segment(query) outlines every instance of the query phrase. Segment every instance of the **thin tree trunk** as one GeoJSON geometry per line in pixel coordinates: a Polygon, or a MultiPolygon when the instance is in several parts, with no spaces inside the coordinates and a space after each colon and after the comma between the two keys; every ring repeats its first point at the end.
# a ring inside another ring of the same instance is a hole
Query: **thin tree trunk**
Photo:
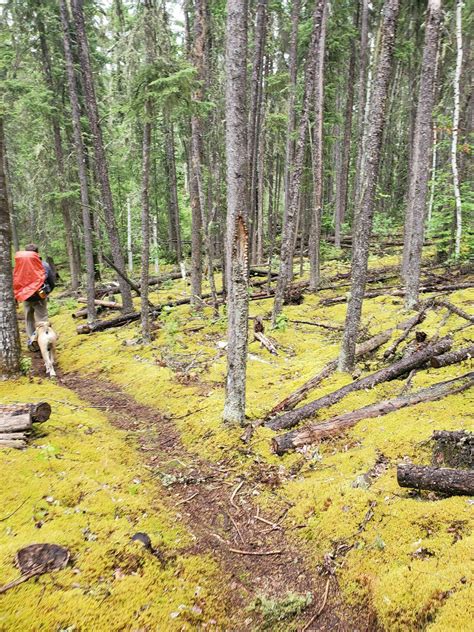
{"type": "Polygon", "coordinates": [[[131,274],[133,271],[133,261],[132,238],[132,217],[130,196],[127,199],[127,242],[128,264],[128,269],[131,274]]]}
{"type": "Polygon", "coordinates": [[[462,30],[462,16],[463,0],[457,0],[456,9],[456,48],[457,52],[456,59],[456,66],[454,80],[454,100],[453,127],[451,151],[451,163],[453,175],[453,184],[456,209],[455,220],[456,231],[455,236],[455,257],[459,259],[462,233],[462,206],[460,189],[459,184],[459,176],[457,158],[457,147],[459,128],[460,108],[459,104],[460,98],[460,81],[462,66],[463,53],[462,30]]]}
{"type": "Polygon", "coordinates": [[[11,240],[11,226],[4,168],[4,125],[3,116],[0,115],[0,379],[9,377],[19,372],[20,368],[20,343],[13,290],[11,240]]]}
{"type": "Polygon", "coordinates": [[[58,187],[61,194],[60,206],[64,225],[66,246],[68,261],[71,277],[71,288],[74,292],[78,289],[80,280],[80,270],[78,266],[78,260],[74,246],[74,234],[69,202],[65,195],[66,191],[64,155],[63,151],[60,127],[58,116],[57,89],[54,84],[50,57],[43,23],[41,18],[38,14],[36,19],[39,34],[43,73],[46,86],[50,92],[51,112],[50,119],[53,133],[58,183],[58,187]]]}
{"type": "Polygon", "coordinates": [[[310,108],[313,103],[316,71],[318,63],[318,52],[326,0],[316,0],[313,16],[313,27],[305,75],[305,89],[297,143],[295,148],[294,165],[291,176],[290,201],[283,228],[282,241],[280,253],[280,268],[273,309],[272,319],[273,327],[282,310],[286,289],[292,274],[293,248],[299,201],[301,180],[305,153],[306,137],[309,119],[310,108]]]}
{"type": "Polygon", "coordinates": [[[8,205],[11,223],[11,227],[13,247],[14,251],[16,252],[20,250],[20,246],[17,226],[16,222],[13,202],[12,189],[11,185],[9,164],[7,147],[4,145],[3,151],[4,155],[4,174],[5,180],[8,205]]]}
{"type": "Polygon", "coordinates": [[[324,5],[320,37],[317,54],[318,58],[317,78],[314,92],[315,110],[314,135],[312,149],[313,204],[313,211],[311,218],[309,246],[310,272],[310,291],[316,291],[320,281],[320,246],[323,191],[323,123],[324,101],[324,71],[327,9],[327,4],[324,5]]]}
{"type": "MultiPolygon", "coordinates": [[[[356,52],[355,41],[352,42],[347,81],[347,94],[345,110],[343,146],[342,149],[342,161],[341,168],[337,175],[336,190],[335,225],[335,247],[341,248],[341,236],[342,224],[345,218],[348,195],[349,173],[351,150],[352,122],[354,96],[356,57],[356,52]]],[[[358,17],[357,11],[354,19],[355,27],[357,27],[358,17]]]]}
{"type": "Polygon", "coordinates": [[[437,152],[437,131],[436,122],[433,122],[432,160],[431,175],[430,197],[429,199],[427,221],[429,227],[432,219],[436,181],[437,152]]]}
{"type": "Polygon", "coordinates": [[[173,123],[167,114],[164,114],[165,147],[166,153],[166,168],[168,179],[168,185],[169,189],[168,200],[169,236],[170,245],[174,248],[174,253],[178,264],[182,259],[182,253],[181,234],[178,199],[175,152],[174,134],[173,123]]]}
{"type": "Polygon", "coordinates": [[[228,301],[228,337],[226,391],[223,418],[226,423],[235,424],[244,424],[245,418],[246,374],[248,335],[248,187],[248,157],[247,136],[248,130],[246,85],[247,45],[247,0],[227,0],[226,55],[225,59],[226,75],[226,147],[227,171],[227,222],[226,245],[226,266],[228,301]]]}
{"type": "Polygon", "coordinates": [[[158,223],[157,218],[155,213],[152,222],[152,234],[153,240],[154,262],[154,268],[155,274],[159,274],[159,270],[160,268],[159,263],[158,246],[159,248],[158,237],[158,223]]]}
{"type": "MultiPolygon", "coordinates": [[[[115,216],[107,163],[104,147],[91,65],[88,41],[85,26],[83,7],[83,0],[72,0],[72,10],[76,33],[77,43],[84,88],[84,98],[88,117],[91,128],[95,158],[95,168],[101,191],[102,200],[106,223],[106,228],[110,243],[113,259],[116,266],[123,271],[125,267],[115,216]]],[[[124,312],[133,311],[133,305],[130,286],[120,277],[118,278],[124,312]]]]}
{"type": "Polygon", "coordinates": [[[397,19],[399,8],[399,0],[385,0],[381,47],[374,86],[367,138],[367,154],[361,199],[357,206],[354,221],[352,263],[351,271],[352,277],[351,288],[346,317],[345,328],[339,363],[339,370],[350,371],[354,364],[356,344],[366,283],[370,239],[374,209],[375,195],[379,169],[382,137],[385,120],[386,103],[391,72],[397,19]]]}
{"type": "Polygon", "coordinates": [[[69,31],[69,20],[66,5],[66,0],[60,0],[60,11],[63,36],[63,42],[69,98],[71,106],[74,148],[79,178],[80,195],[83,229],[84,246],[86,263],[87,309],[87,317],[89,322],[94,321],[96,316],[95,300],[95,271],[93,237],[93,216],[89,201],[89,191],[87,175],[85,150],[82,136],[80,108],[69,31]]]}
{"type": "Polygon", "coordinates": [[[413,144],[409,190],[406,217],[407,229],[405,233],[405,242],[404,247],[406,264],[404,272],[404,278],[406,290],[405,305],[407,309],[413,308],[418,301],[421,269],[421,263],[426,213],[426,201],[430,169],[430,159],[432,148],[432,114],[434,105],[436,70],[436,61],[442,14],[441,5],[441,0],[429,0],[425,31],[425,38],[419,88],[413,144]]]}
{"type": "Polygon", "coordinates": [[[151,129],[152,109],[150,100],[147,99],[145,105],[145,118],[143,130],[142,165],[142,183],[141,200],[142,204],[141,221],[142,243],[141,272],[141,284],[140,288],[141,296],[141,313],[142,335],[145,342],[150,342],[150,328],[149,305],[148,294],[149,296],[149,267],[150,245],[150,217],[149,188],[151,141],[151,129]]]}

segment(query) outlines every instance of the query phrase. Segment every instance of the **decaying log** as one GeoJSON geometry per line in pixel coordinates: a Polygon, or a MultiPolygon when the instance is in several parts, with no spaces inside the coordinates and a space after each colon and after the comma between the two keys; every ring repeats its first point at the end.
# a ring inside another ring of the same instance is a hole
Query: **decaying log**
{"type": "MultiPolygon", "coordinates": [[[[421,293],[430,293],[451,292],[462,289],[466,289],[474,287],[474,282],[463,282],[459,283],[442,285],[428,285],[420,286],[419,291],[421,293]]],[[[392,297],[405,297],[405,291],[399,289],[388,291],[390,288],[380,288],[382,289],[368,291],[364,294],[364,298],[367,299],[383,296],[392,297]]],[[[344,296],[322,299],[319,305],[326,306],[347,302],[348,296],[344,296]]]]}
{"type": "Polygon", "coordinates": [[[433,449],[433,465],[438,467],[442,466],[467,468],[474,469],[474,433],[466,431],[435,431],[432,436],[432,440],[436,443],[433,449]]]}
{"type": "MultiPolygon", "coordinates": [[[[109,309],[118,310],[122,309],[120,304],[116,302],[98,299],[94,299],[94,303],[96,306],[100,306],[109,309]]],[[[77,303],[87,304],[87,299],[82,297],[77,299],[77,303]]]]}
{"type": "Polygon", "coordinates": [[[27,438],[27,434],[24,432],[19,432],[5,433],[1,432],[0,435],[0,440],[5,441],[11,441],[15,440],[20,441],[25,441],[27,438]]]}
{"type": "Polygon", "coordinates": [[[278,355],[277,349],[271,340],[265,335],[264,330],[263,317],[257,316],[254,320],[254,338],[260,342],[270,353],[274,355],[278,355]]]}
{"type": "Polygon", "coordinates": [[[431,358],[430,362],[432,367],[439,368],[460,362],[470,358],[474,358],[474,344],[465,348],[450,352],[431,358]]]}
{"type": "Polygon", "coordinates": [[[411,324],[405,328],[403,334],[390,345],[390,347],[385,351],[383,355],[384,359],[388,359],[395,354],[398,347],[408,336],[411,330],[425,319],[426,315],[427,308],[423,308],[418,314],[417,317],[413,319],[411,324]]]}
{"type": "MultiPolygon", "coordinates": [[[[286,410],[292,410],[295,406],[306,398],[307,394],[333,373],[337,368],[338,359],[334,359],[325,366],[319,373],[309,380],[298,389],[276,405],[265,418],[268,419],[286,410]]],[[[388,329],[374,336],[360,344],[356,348],[356,358],[360,359],[366,355],[375,351],[388,341],[391,337],[395,329],[411,329],[418,320],[419,314],[399,324],[394,328],[388,329]]]]}
{"type": "Polygon", "coordinates": [[[12,416],[25,414],[29,414],[31,417],[31,422],[36,423],[41,423],[46,421],[50,418],[51,412],[51,407],[49,403],[45,402],[40,402],[36,403],[17,403],[4,405],[0,405],[0,416],[6,415],[7,416],[12,416]]]}
{"type": "Polygon", "coordinates": [[[0,448],[22,449],[26,447],[26,442],[23,440],[4,440],[0,437],[0,448]]]}
{"type": "Polygon", "coordinates": [[[2,433],[7,433],[14,432],[27,431],[31,430],[32,422],[30,413],[25,413],[13,415],[9,414],[0,414],[0,438],[2,433]]]}
{"type": "Polygon", "coordinates": [[[474,323],[474,317],[455,305],[447,301],[439,300],[441,299],[436,299],[433,304],[439,307],[443,307],[447,309],[451,312],[472,323],[474,323]]]}
{"type": "Polygon", "coordinates": [[[301,421],[312,416],[319,410],[335,404],[348,394],[363,389],[371,388],[380,383],[394,379],[409,372],[413,369],[425,365],[433,356],[441,354],[449,350],[452,344],[452,340],[446,337],[436,342],[427,344],[418,350],[389,366],[357,380],[339,389],[313,401],[300,408],[278,416],[265,424],[267,426],[275,430],[290,428],[296,425],[301,421]]]}
{"type": "MultiPolygon", "coordinates": [[[[88,317],[88,313],[87,308],[82,308],[71,314],[72,318],[75,319],[87,318],[88,317]]],[[[97,306],[96,309],[96,313],[97,315],[103,312],[105,308],[101,307],[102,306],[97,306]]]]}
{"type": "Polygon", "coordinates": [[[410,394],[379,402],[332,418],[324,422],[311,424],[277,437],[272,440],[273,451],[280,455],[290,450],[328,438],[338,434],[353,426],[361,420],[385,415],[405,407],[415,405],[420,403],[438,400],[450,395],[456,394],[466,390],[474,385],[474,371],[458,378],[438,383],[410,394]]]}
{"type": "Polygon", "coordinates": [[[397,468],[397,481],[400,486],[422,490],[428,490],[438,492],[449,495],[474,495],[474,470],[461,470],[404,464],[399,464],[397,468]]]}

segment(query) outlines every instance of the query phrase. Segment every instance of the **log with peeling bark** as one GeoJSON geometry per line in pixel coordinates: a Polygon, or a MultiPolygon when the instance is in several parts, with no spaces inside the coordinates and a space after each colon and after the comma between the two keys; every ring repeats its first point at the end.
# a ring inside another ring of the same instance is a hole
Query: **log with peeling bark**
{"type": "Polygon", "coordinates": [[[451,312],[472,323],[474,323],[474,316],[469,314],[460,308],[450,302],[437,299],[434,301],[434,305],[448,309],[451,312]]]}
{"type": "Polygon", "coordinates": [[[2,433],[21,432],[26,431],[30,431],[32,427],[32,421],[31,416],[29,412],[24,412],[26,413],[18,414],[0,413],[0,438],[2,433]]]}
{"type": "Polygon", "coordinates": [[[39,402],[37,403],[17,403],[0,405],[0,416],[11,417],[25,414],[29,416],[32,423],[41,423],[46,421],[50,418],[51,412],[51,407],[49,403],[45,402],[39,402]]]}
{"type": "MultiPolygon", "coordinates": [[[[100,306],[105,308],[115,310],[120,310],[122,306],[118,303],[113,301],[109,301],[100,299],[96,299],[95,298],[94,303],[96,306],[100,306]]],[[[77,299],[77,302],[82,304],[87,303],[87,299],[81,297],[77,299]]]]}
{"type": "Polygon", "coordinates": [[[389,366],[357,380],[337,390],[315,400],[298,409],[280,415],[264,424],[274,430],[279,430],[293,427],[301,421],[310,417],[320,410],[336,403],[348,394],[363,389],[371,388],[380,383],[394,379],[426,364],[433,356],[441,354],[449,350],[453,341],[447,337],[436,342],[426,344],[416,351],[389,366]]]}
{"type": "Polygon", "coordinates": [[[26,447],[26,441],[19,439],[2,439],[0,434],[0,448],[21,449],[22,449],[26,447]]]}
{"type": "MultiPolygon", "coordinates": [[[[443,285],[429,285],[421,286],[419,290],[420,293],[432,293],[451,292],[462,289],[466,289],[474,287],[474,281],[468,281],[459,283],[443,285]]],[[[406,291],[397,289],[396,290],[386,291],[390,288],[380,288],[382,289],[369,291],[364,294],[364,298],[367,299],[373,298],[381,296],[404,297],[406,291]]],[[[347,296],[341,296],[321,300],[320,304],[323,306],[328,306],[347,302],[348,298],[347,296]]]]}
{"type": "Polygon", "coordinates": [[[412,465],[410,464],[399,464],[397,468],[397,479],[398,483],[401,487],[432,491],[450,495],[474,495],[474,470],[463,470],[412,465]]]}
{"type": "MultiPolygon", "coordinates": [[[[298,389],[276,405],[265,418],[268,419],[284,411],[293,409],[295,406],[306,398],[307,394],[333,373],[337,368],[337,358],[327,364],[322,370],[298,389]]],[[[388,329],[374,336],[360,344],[356,348],[356,358],[359,359],[375,351],[388,341],[391,337],[395,329],[410,329],[418,322],[419,314],[399,324],[394,328],[388,329]]]]}
{"type": "Polygon", "coordinates": [[[326,421],[305,426],[274,438],[272,442],[273,450],[280,455],[288,451],[337,435],[353,426],[362,420],[382,416],[403,408],[421,403],[439,400],[447,396],[462,392],[474,386],[474,371],[458,378],[438,383],[410,394],[372,404],[353,411],[336,416],[326,421]]]}
{"type": "Polygon", "coordinates": [[[433,450],[433,465],[438,466],[457,467],[474,469],[474,433],[462,430],[460,431],[435,431],[432,436],[432,439],[435,443],[433,450]]]}
{"type": "Polygon", "coordinates": [[[432,367],[439,368],[453,364],[461,362],[469,358],[473,359],[474,355],[474,344],[473,344],[465,348],[449,352],[432,358],[430,362],[432,367]]]}

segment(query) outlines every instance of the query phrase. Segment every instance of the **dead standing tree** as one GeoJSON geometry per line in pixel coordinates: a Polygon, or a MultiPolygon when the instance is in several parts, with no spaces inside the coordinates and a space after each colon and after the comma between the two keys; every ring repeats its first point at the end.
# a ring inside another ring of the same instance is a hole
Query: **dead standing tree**
{"type": "Polygon", "coordinates": [[[354,366],[356,342],[360,321],[367,276],[369,247],[375,203],[375,194],[379,171],[382,137],[385,121],[386,106],[389,82],[391,74],[396,26],[399,9],[399,0],[385,0],[382,30],[382,38],[369,118],[369,128],[367,133],[365,171],[363,175],[361,189],[361,198],[356,205],[353,233],[352,278],[350,297],[346,317],[344,336],[339,361],[339,370],[348,371],[354,366]]]}
{"type": "MultiPolygon", "coordinates": [[[[95,157],[95,167],[97,178],[100,188],[106,223],[106,227],[110,243],[114,263],[119,270],[125,270],[125,264],[120,242],[114,211],[113,201],[109,178],[108,167],[104,146],[94,83],[83,9],[83,0],[72,0],[72,11],[78,46],[78,52],[84,88],[84,100],[92,134],[92,141],[95,157]]],[[[133,312],[133,305],[130,287],[120,276],[119,283],[124,312],[133,312]]]]}
{"type": "Polygon", "coordinates": [[[244,424],[245,416],[246,371],[248,337],[248,215],[247,200],[248,172],[247,131],[248,127],[246,89],[247,37],[247,0],[229,0],[227,4],[226,63],[227,76],[226,87],[226,147],[227,169],[227,223],[226,246],[226,280],[228,295],[228,341],[226,391],[223,418],[225,422],[232,424],[244,424]]]}
{"type": "Polygon", "coordinates": [[[11,262],[11,224],[6,186],[6,180],[4,170],[4,131],[3,116],[0,114],[0,379],[4,378],[19,372],[20,368],[20,344],[13,291],[13,284],[11,262]]]}

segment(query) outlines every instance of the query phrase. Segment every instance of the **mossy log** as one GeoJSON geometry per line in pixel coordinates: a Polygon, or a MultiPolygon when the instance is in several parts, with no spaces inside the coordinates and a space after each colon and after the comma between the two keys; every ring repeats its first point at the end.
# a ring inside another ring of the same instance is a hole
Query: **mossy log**
{"type": "Polygon", "coordinates": [[[474,371],[458,378],[442,382],[407,395],[379,402],[332,418],[322,423],[312,424],[279,436],[273,439],[272,444],[274,452],[280,455],[288,451],[337,435],[351,427],[361,420],[385,415],[405,407],[425,402],[437,400],[466,390],[474,385],[474,371]]]}
{"type": "Polygon", "coordinates": [[[474,323],[474,316],[469,314],[460,308],[448,301],[438,299],[434,301],[434,305],[440,307],[446,308],[451,312],[472,323],[474,323]]]}
{"type": "Polygon", "coordinates": [[[474,470],[462,470],[405,464],[399,464],[397,468],[397,478],[398,484],[402,487],[433,491],[449,495],[474,495],[474,470]]]}
{"type": "MultiPolygon", "coordinates": [[[[121,306],[118,302],[110,301],[100,299],[96,299],[95,298],[94,303],[96,306],[100,306],[108,309],[117,310],[121,310],[121,306]]],[[[81,297],[77,299],[77,303],[87,304],[87,299],[82,297],[81,297]]]]}
{"type": "Polygon", "coordinates": [[[474,469],[474,433],[466,431],[435,431],[432,436],[432,439],[435,443],[433,450],[433,465],[438,466],[458,467],[474,469]]]}
{"type": "Polygon", "coordinates": [[[363,389],[371,388],[380,383],[394,379],[426,364],[434,356],[445,352],[451,348],[452,340],[447,337],[436,342],[426,344],[416,351],[389,366],[357,380],[341,388],[311,402],[300,408],[278,416],[265,424],[274,430],[279,430],[293,427],[301,421],[314,415],[317,411],[335,404],[348,394],[363,389]]]}
{"type": "Polygon", "coordinates": [[[465,359],[474,357],[474,344],[464,348],[450,352],[434,357],[430,359],[431,365],[435,368],[439,368],[464,361],[465,359]]]}
{"type": "Polygon", "coordinates": [[[46,421],[50,418],[51,412],[51,407],[49,403],[45,402],[39,402],[37,403],[17,403],[4,405],[0,405],[0,416],[4,416],[11,417],[26,414],[30,415],[32,423],[41,423],[46,421]]]}
{"type": "MultiPolygon", "coordinates": [[[[269,419],[284,411],[291,410],[299,403],[305,399],[307,394],[333,373],[337,368],[337,358],[327,364],[322,370],[298,389],[276,405],[265,418],[269,419]]],[[[375,351],[388,341],[392,335],[394,328],[390,328],[374,336],[360,344],[356,348],[356,358],[360,358],[375,351]]],[[[397,328],[402,328],[414,319],[410,319],[411,320],[401,324],[397,328]]]]}

